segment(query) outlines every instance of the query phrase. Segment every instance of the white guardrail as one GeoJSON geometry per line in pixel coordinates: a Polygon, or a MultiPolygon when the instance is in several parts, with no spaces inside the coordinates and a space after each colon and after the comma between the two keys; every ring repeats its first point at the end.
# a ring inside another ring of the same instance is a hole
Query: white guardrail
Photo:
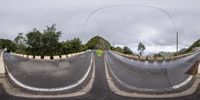
{"type": "Polygon", "coordinates": [[[90,50],[85,51],[76,53],[75,53],[64,55],[62,55],[58,56],[60,55],[53,56],[53,59],[50,58],[52,57],[48,56],[44,56],[44,58],[42,59],[41,56],[35,56],[35,59],[33,55],[27,55],[23,54],[11,53],[10,54],[17,56],[31,59],[41,60],[54,60],[63,59],[67,59],[65,58],[76,56],[87,52],[90,50]]]}
{"type": "MultiPolygon", "coordinates": [[[[120,80],[117,76],[112,70],[109,65],[108,67],[107,64],[109,64],[108,61],[107,56],[104,57],[105,64],[107,71],[109,70],[111,74],[111,75],[117,82],[123,86],[124,86],[130,89],[140,91],[157,91],[164,90],[173,89],[173,90],[181,88],[185,86],[192,80],[193,76],[191,75],[186,79],[182,82],[178,84],[172,86],[168,88],[160,89],[152,89],[140,88],[132,86],[120,80]]],[[[108,75],[107,75],[107,76],[111,77],[108,75]]]]}
{"type": "Polygon", "coordinates": [[[5,70],[3,60],[3,54],[4,50],[1,50],[0,53],[1,53],[0,60],[0,74],[5,74],[5,70]]]}
{"type": "MultiPolygon", "coordinates": [[[[55,92],[69,90],[73,88],[78,86],[84,82],[89,75],[89,74],[92,69],[93,57],[93,52],[91,55],[91,59],[90,64],[87,70],[87,71],[81,79],[74,84],[69,85],[67,86],[55,88],[39,88],[30,86],[23,83],[17,80],[10,72],[7,67],[4,63],[4,60],[2,59],[2,63],[4,64],[2,64],[5,69],[6,70],[8,75],[13,82],[17,85],[28,90],[34,91],[49,92],[55,92]]],[[[4,50],[2,53],[3,55],[4,50]]],[[[1,59],[2,57],[2,56],[1,54],[1,59]]],[[[20,54],[19,56],[21,56],[20,54]]]]}
{"type": "Polygon", "coordinates": [[[142,60],[155,61],[160,61],[169,60],[176,59],[188,56],[193,54],[196,52],[191,52],[189,53],[176,56],[166,57],[158,57],[144,56],[134,55],[124,54],[116,51],[112,51],[115,53],[125,57],[134,59],[138,60],[142,60]]]}

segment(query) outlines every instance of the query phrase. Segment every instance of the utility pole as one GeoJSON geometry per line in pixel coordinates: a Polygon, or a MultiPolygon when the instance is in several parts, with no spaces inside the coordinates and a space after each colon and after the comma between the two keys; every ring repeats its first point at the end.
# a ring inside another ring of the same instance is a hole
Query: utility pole
{"type": "Polygon", "coordinates": [[[176,38],[176,51],[178,54],[178,33],[177,31],[176,38]]]}

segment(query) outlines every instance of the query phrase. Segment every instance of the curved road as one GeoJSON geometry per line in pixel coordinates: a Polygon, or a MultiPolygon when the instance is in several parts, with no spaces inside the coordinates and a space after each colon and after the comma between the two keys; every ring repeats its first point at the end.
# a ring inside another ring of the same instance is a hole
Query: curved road
{"type": "Polygon", "coordinates": [[[134,88],[132,90],[140,89],[142,90],[146,89],[147,90],[162,90],[171,89],[173,85],[174,86],[179,84],[185,81],[190,76],[187,74],[185,74],[187,71],[199,58],[200,53],[199,52],[192,55],[174,61],[160,62],[154,62],[152,63],[136,61],[123,57],[113,52],[109,51],[106,52],[107,56],[108,64],[115,77],[119,84],[117,84],[122,86],[122,87],[130,87],[134,88]],[[123,86],[120,84],[120,81],[124,83],[125,85],[123,86]]]}
{"type": "Polygon", "coordinates": [[[1,84],[0,87],[0,99],[5,100],[199,100],[200,94],[200,89],[199,89],[193,94],[188,96],[182,97],[171,98],[161,99],[152,98],[154,99],[134,98],[132,98],[120,96],[113,93],[108,86],[105,74],[104,60],[104,56],[100,57],[99,57],[95,55],[95,63],[96,69],[95,74],[95,78],[92,90],[87,94],[83,96],[70,98],[64,98],[58,99],[60,98],[50,99],[35,99],[19,97],[12,96],[6,93],[1,84]]]}
{"type": "Polygon", "coordinates": [[[75,83],[81,79],[87,71],[90,64],[91,57],[91,53],[89,52],[87,52],[87,53],[61,60],[44,61],[38,60],[34,60],[16,56],[12,55],[8,53],[5,53],[3,56],[5,64],[13,76],[20,82],[24,84],[32,87],[41,88],[57,88],[67,86],[75,83]]]}

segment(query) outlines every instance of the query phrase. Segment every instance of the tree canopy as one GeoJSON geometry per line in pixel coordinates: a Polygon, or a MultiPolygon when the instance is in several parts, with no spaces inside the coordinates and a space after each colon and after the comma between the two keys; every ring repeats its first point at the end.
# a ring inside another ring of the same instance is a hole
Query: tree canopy
{"type": "Polygon", "coordinates": [[[10,52],[15,52],[16,50],[16,44],[12,41],[8,39],[0,39],[0,48],[5,49],[3,48],[7,48],[7,51],[9,52],[12,51],[10,52]]]}
{"type": "Polygon", "coordinates": [[[118,46],[116,47],[112,47],[112,50],[122,53],[127,54],[133,54],[132,50],[128,47],[126,46],[125,46],[122,48],[118,46]]]}
{"type": "Polygon", "coordinates": [[[136,50],[138,50],[140,55],[142,55],[144,50],[146,49],[144,45],[143,43],[142,45],[141,41],[138,45],[138,49],[136,50]]]}
{"type": "Polygon", "coordinates": [[[14,43],[16,44],[16,51],[14,52],[25,54],[26,52],[26,48],[27,44],[26,46],[26,40],[24,36],[23,37],[23,33],[18,33],[17,37],[14,39],[14,43]]]}
{"type": "Polygon", "coordinates": [[[133,53],[130,49],[130,47],[129,49],[126,45],[123,49],[124,54],[133,54],[133,53]]]}
{"type": "MultiPolygon", "coordinates": [[[[123,48],[119,47],[116,47],[112,46],[112,49],[110,42],[102,37],[98,36],[96,36],[92,38],[84,45],[80,39],[79,38],[75,38],[71,40],[61,41],[59,41],[62,34],[62,32],[61,31],[57,31],[56,26],[56,24],[52,24],[54,25],[48,26],[42,31],[39,31],[39,30],[35,28],[31,31],[26,34],[20,33],[19,33],[13,41],[6,39],[0,39],[0,48],[7,48],[8,50],[9,51],[24,54],[37,56],[35,55],[38,55],[43,57],[46,56],[61,55],[78,52],[84,51],[88,49],[98,49],[107,50],[111,49],[125,54],[133,54],[133,53],[129,47],[125,46],[123,48]]],[[[139,43],[138,48],[138,52],[139,50],[141,55],[145,49],[145,46],[141,43],[139,43]]]]}
{"type": "Polygon", "coordinates": [[[65,53],[65,54],[69,53],[73,53],[77,52],[84,51],[87,49],[83,47],[85,46],[83,46],[81,40],[79,38],[75,38],[72,40],[68,40],[64,42],[63,43],[63,50],[65,53]]]}
{"type": "Polygon", "coordinates": [[[56,29],[56,25],[54,23],[51,27],[47,26],[42,32],[38,30],[35,28],[31,31],[24,35],[23,33],[19,33],[13,41],[10,40],[0,39],[0,47],[2,48],[6,48],[10,51],[22,54],[34,55],[47,56],[59,55],[71,53],[80,52],[88,49],[87,48],[87,47],[83,45],[80,39],[79,38],[75,38],[71,40],[68,40],[60,42],[59,40],[61,36],[61,31],[57,31],[56,29]]]}
{"type": "Polygon", "coordinates": [[[28,54],[39,55],[40,55],[41,52],[40,52],[43,47],[42,48],[43,44],[42,37],[42,33],[37,30],[38,29],[33,29],[32,31],[27,34],[26,33],[27,40],[28,50],[28,54]]]}

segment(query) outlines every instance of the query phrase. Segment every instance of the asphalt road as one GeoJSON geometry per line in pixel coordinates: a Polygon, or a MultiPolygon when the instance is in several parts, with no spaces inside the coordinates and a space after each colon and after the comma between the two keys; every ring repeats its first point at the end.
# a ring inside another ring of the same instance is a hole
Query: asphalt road
{"type": "Polygon", "coordinates": [[[105,73],[104,60],[103,62],[104,57],[99,57],[95,55],[96,68],[95,75],[96,73],[95,79],[92,90],[87,94],[83,96],[70,98],[54,99],[36,99],[26,98],[22,98],[11,96],[6,93],[1,85],[0,86],[0,100],[199,100],[200,95],[200,91],[198,88],[198,91],[194,94],[189,96],[183,97],[173,98],[159,99],[153,98],[155,99],[149,99],[131,98],[119,96],[111,92],[107,84],[105,73]]]}
{"type": "Polygon", "coordinates": [[[110,51],[107,51],[107,55],[109,66],[118,79],[123,82],[128,86],[135,87],[142,89],[150,89],[159,90],[170,89],[172,86],[177,85],[181,83],[186,80],[189,76],[188,74],[185,74],[186,72],[194,63],[196,61],[199,59],[199,52],[193,55],[182,58],[178,60],[165,62],[155,62],[157,63],[151,62],[146,62],[136,61],[120,56],[117,54],[110,51]]]}
{"type": "Polygon", "coordinates": [[[7,65],[8,69],[15,78],[22,83],[27,85],[30,86],[38,88],[57,88],[67,86],[75,83],[81,79],[83,77],[87,70],[90,64],[91,57],[91,53],[89,52],[76,56],[72,57],[62,60],[49,61],[33,60],[16,56],[12,55],[8,53],[5,53],[3,57],[4,59],[5,65],[7,65]]]}
{"type": "Polygon", "coordinates": [[[103,57],[99,57],[95,55],[95,64],[96,62],[95,78],[93,86],[91,91],[87,94],[83,96],[70,98],[54,99],[35,99],[27,98],[15,97],[7,94],[1,84],[0,87],[0,100],[199,100],[200,95],[200,91],[199,87],[198,89],[195,93],[195,94],[189,96],[173,98],[158,99],[154,98],[155,99],[132,98],[125,97],[119,96],[115,94],[112,92],[111,91],[107,84],[105,73],[104,60],[103,61],[104,57],[102,56],[103,57]]]}

